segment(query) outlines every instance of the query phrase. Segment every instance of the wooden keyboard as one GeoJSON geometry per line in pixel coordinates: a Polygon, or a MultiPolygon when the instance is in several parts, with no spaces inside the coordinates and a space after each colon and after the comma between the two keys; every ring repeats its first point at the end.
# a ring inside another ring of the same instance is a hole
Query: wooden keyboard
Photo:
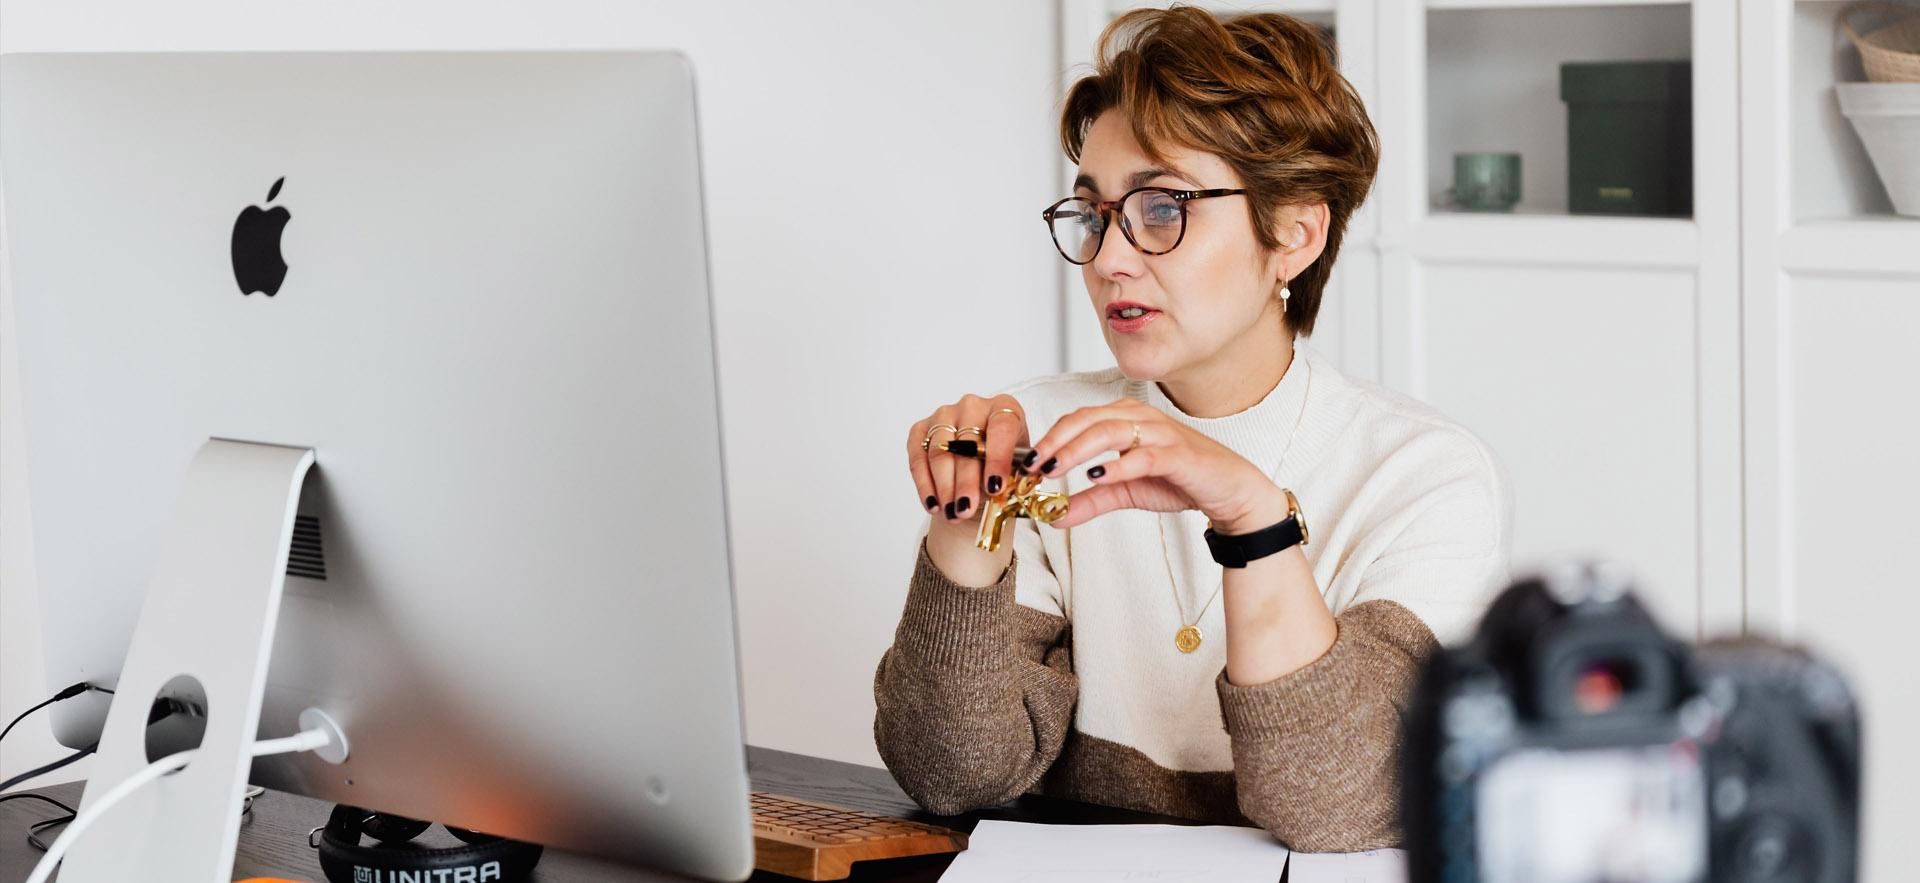
{"type": "Polygon", "coordinates": [[[756,847],[755,868],[773,873],[813,881],[846,879],[855,861],[956,852],[966,849],[968,835],[951,829],[757,791],[750,796],[756,847]]]}

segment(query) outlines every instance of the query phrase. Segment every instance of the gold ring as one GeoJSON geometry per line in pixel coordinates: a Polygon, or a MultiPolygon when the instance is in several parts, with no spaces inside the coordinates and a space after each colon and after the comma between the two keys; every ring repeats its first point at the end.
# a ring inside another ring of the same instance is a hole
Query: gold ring
{"type": "Polygon", "coordinates": [[[993,413],[1005,412],[1012,415],[1017,419],[1021,419],[1024,423],[1024,416],[1019,412],[1011,408],[1002,407],[995,410],[993,413]]]}
{"type": "Polygon", "coordinates": [[[945,429],[951,432],[957,432],[956,427],[946,424],[936,424],[930,427],[923,441],[922,446],[923,451],[929,450],[931,445],[931,438],[934,433],[941,429],[945,429]]]}
{"type": "Polygon", "coordinates": [[[1140,439],[1140,426],[1137,421],[1132,423],[1132,440],[1129,446],[1123,453],[1129,453],[1134,449],[1138,447],[1140,439]]]}
{"type": "Polygon", "coordinates": [[[980,427],[970,426],[955,430],[955,437],[969,432],[978,434],[984,437],[984,430],[980,427]]]}

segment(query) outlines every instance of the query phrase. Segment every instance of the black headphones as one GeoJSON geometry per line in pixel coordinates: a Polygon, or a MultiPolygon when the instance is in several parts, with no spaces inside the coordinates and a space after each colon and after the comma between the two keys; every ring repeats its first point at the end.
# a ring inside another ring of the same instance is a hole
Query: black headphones
{"type": "Polygon", "coordinates": [[[317,849],[321,867],[330,883],[398,883],[418,880],[433,883],[508,883],[524,879],[537,864],[544,848],[539,845],[505,839],[450,826],[443,827],[466,845],[446,848],[430,848],[410,844],[430,827],[430,823],[341,804],[334,809],[326,826],[310,831],[309,844],[317,849]],[[377,845],[361,846],[362,835],[375,838],[377,845]]]}

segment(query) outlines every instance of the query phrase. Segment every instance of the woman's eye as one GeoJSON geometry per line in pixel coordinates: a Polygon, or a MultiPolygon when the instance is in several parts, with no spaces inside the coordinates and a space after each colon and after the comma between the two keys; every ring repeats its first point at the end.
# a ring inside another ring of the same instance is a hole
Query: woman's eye
{"type": "Polygon", "coordinates": [[[1149,203],[1146,209],[1145,218],[1147,223],[1156,225],[1177,223],[1179,216],[1179,206],[1171,200],[1156,200],[1149,203]]]}

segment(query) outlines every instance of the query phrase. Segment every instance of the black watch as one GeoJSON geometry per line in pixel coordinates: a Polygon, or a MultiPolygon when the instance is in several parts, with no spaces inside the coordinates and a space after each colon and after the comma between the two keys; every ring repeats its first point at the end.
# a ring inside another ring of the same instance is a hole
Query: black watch
{"type": "Polygon", "coordinates": [[[1288,517],[1272,526],[1245,534],[1228,535],[1217,533],[1211,526],[1204,531],[1204,537],[1214,560],[1225,568],[1243,568],[1250,562],[1279,552],[1296,545],[1308,544],[1308,530],[1296,498],[1290,489],[1282,489],[1288,501],[1288,517]]]}

